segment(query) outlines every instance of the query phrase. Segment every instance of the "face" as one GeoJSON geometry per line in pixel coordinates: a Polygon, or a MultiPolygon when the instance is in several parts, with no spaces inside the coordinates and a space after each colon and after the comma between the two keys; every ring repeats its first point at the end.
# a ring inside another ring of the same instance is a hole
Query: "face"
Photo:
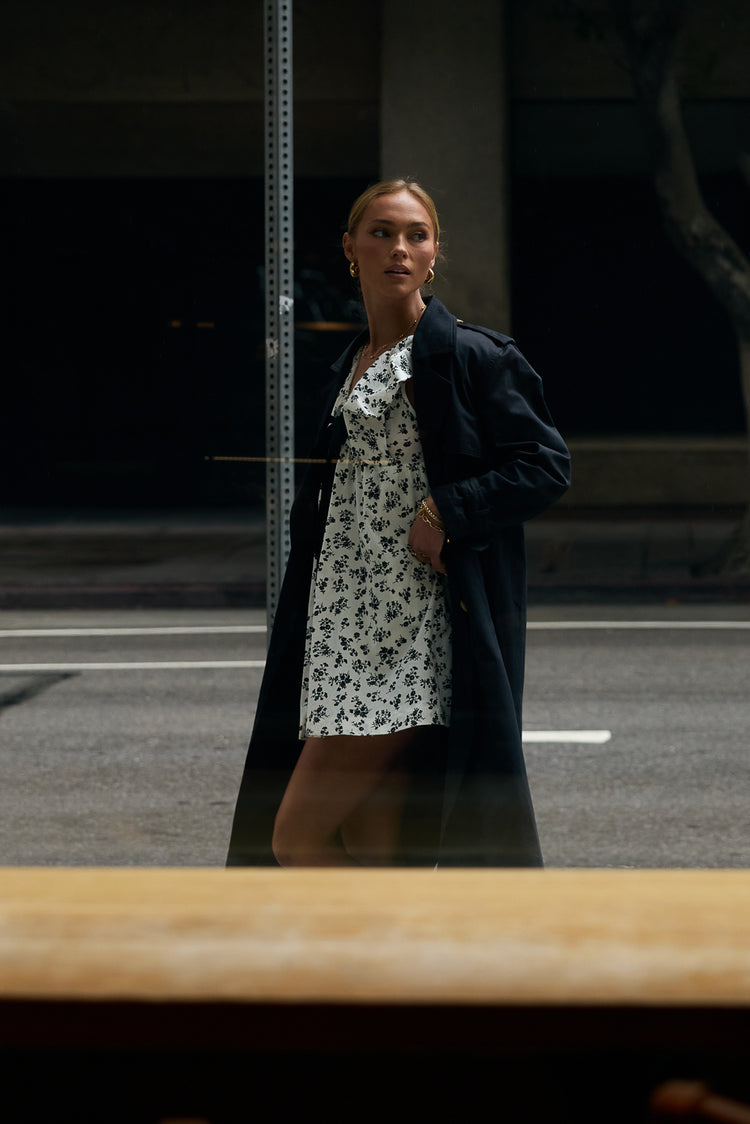
{"type": "Polygon", "coordinates": [[[348,233],[344,235],[343,245],[347,259],[359,263],[359,279],[364,295],[406,297],[425,283],[428,271],[434,264],[439,246],[434,240],[434,231],[428,212],[419,200],[407,190],[377,197],[370,203],[352,237],[348,233]]]}

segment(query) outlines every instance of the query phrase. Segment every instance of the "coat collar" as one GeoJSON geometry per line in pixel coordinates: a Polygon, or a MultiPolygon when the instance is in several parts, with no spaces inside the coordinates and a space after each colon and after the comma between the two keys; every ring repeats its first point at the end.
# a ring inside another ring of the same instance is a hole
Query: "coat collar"
{"type": "MultiPolygon", "coordinates": [[[[429,362],[430,356],[451,353],[455,350],[457,327],[457,320],[435,296],[427,297],[425,310],[414,333],[413,358],[420,363],[429,362]]],[[[348,372],[356,352],[367,340],[367,330],[363,329],[330,368],[338,376],[348,372]]]]}
{"type": "Polygon", "coordinates": [[[428,297],[426,303],[426,309],[415,331],[413,353],[415,360],[428,360],[430,356],[454,352],[456,344],[457,320],[436,297],[428,297]]]}

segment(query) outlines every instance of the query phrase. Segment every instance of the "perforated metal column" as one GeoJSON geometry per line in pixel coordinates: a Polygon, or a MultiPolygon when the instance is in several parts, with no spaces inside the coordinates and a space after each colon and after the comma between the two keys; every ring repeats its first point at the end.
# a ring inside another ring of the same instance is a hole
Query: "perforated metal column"
{"type": "Polygon", "coordinates": [[[293,253],[293,141],[292,0],[265,0],[265,134],[266,312],[266,420],[267,612],[269,635],[276,609],[281,581],[289,552],[288,518],[294,491],[294,310],[293,253]]]}

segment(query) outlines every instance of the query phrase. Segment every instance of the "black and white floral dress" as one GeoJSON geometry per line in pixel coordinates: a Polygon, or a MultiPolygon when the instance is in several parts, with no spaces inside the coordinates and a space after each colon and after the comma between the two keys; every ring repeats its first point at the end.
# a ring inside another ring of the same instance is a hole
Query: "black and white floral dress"
{"type": "Polygon", "coordinates": [[[413,408],[404,389],[411,374],[411,336],[376,359],[349,391],[359,353],[333,407],[334,416],[343,413],[348,436],[337,464],[324,538],[311,586],[300,711],[300,737],[385,734],[416,726],[449,724],[451,699],[451,639],[445,580],[430,565],[418,562],[408,548],[408,536],[420,503],[430,492],[413,408]]]}

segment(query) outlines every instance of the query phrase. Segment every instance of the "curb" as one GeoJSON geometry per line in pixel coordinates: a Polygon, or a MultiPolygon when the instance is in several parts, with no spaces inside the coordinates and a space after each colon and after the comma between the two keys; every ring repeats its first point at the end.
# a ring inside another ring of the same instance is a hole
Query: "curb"
{"type": "MultiPolygon", "coordinates": [[[[0,587],[0,610],[205,608],[266,609],[266,589],[264,581],[243,583],[177,583],[144,585],[43,585],[20,587],[0,587]]],[[[665,581],[660,583],[606,582],[555,584],[528,582],[528,602],[536,604],[593,603],[611,600],[637,602],[750,602],[750,579],[719,581],[665,581]]]]}
{"type": "Polygon", "coordinates": [[[744,581],[706,582],[696,583],[675,581],[658,584],[648,583],[600,583],[551,586],[528,583],[528,601],[535,604],[588,603],[605,602],[609,600],[628,601],[633,603],[652,602],[706,603],[717,602],[721,603],[750,602],[750,582],[744,581]]]}
{"type": "Polygon", "coordinates": [[[83,586],[54,586],[0,587],[0,609],[48,609],[181,608],[266,608],[265,582],[221,584],[204,583],[144,585],[83,586]]]}

